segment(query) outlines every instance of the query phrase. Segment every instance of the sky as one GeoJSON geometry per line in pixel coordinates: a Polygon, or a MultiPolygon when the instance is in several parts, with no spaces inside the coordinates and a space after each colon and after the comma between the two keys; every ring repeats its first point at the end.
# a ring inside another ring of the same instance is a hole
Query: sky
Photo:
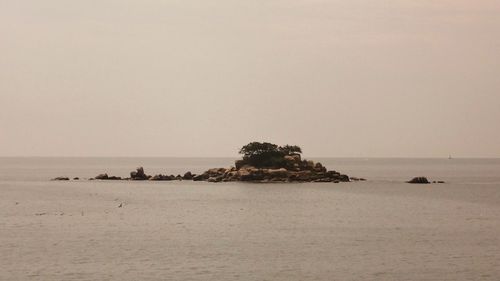
{"type": "Polygon", "coordinates": [[[428,0],[256,0],[252,1],[130,0],[0,0],[0,156],[148,156],[171,157],[235,157],[240,147],[251,141],[264,141],[301,146],[306,156],[341,157],[449,157],[500,157],[500,1],[428,0]]]}

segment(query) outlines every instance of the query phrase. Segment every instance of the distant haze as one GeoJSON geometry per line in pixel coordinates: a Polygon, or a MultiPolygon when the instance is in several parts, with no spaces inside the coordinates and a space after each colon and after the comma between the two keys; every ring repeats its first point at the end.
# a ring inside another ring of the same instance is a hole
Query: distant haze
{"type": "Polygon", "coordinates": [[[253,140],[301,145],[306,156],[357,157],[472,157],[500,157],[500,1],[426,0],[369,1],[351,0],[208,1],[52,0],[0,0],[0,156],[235,156],[241,146],[253,140]]]}

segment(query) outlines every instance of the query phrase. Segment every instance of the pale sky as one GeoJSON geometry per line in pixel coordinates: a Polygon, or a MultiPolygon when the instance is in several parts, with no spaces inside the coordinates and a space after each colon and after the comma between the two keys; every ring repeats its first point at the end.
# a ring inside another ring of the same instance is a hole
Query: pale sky
{"type": "Polygon", "coordinates": [[[265,141],[302,146],[305,156],[346,157],[446,157],[450,154],[457,157],[500,157],[500,1],[426,0],[329,0],[176,1],[144,0],[0,0],[0,156],[236,156],[239,148],[250,141],[265,141]]]}

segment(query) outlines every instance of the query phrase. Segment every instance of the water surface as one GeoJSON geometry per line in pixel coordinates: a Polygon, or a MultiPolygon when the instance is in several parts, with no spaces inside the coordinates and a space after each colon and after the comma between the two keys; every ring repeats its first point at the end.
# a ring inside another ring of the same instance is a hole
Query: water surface
{"type": "Polygon", "coordinates": [[[104,172],[123,177],[140,164],[150,174],[159,173],[178,174],[189,170],[198,173],[211,167],[229,166],[233,159],[111,158],[0,158],[0,280],[499,280],[500,270],[500,159],[318,159],[329,168],[355,176],[368,178],[368,182],[283,184],[213,183],[184,181],[160,182],[113,182],[87,181],[53,182],[47,180],[56,176],[91,177],[104,172]],[[403,182],[420,174],[435,180],[445,180],[447,184],[411,185],[403,182]]]}

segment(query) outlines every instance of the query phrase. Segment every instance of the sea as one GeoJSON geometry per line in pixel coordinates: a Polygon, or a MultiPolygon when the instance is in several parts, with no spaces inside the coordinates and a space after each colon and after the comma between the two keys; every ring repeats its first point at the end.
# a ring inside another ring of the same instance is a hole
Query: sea
{"type": "Polygon", "coordinates": [[[500,159],[348,158],[313,158],[328,168],[367,181],[344,183],[282,183],[264,184],[233,182],[215,183],[185,181],[152,182],[148,181],[91,181],[87,179],[103,173],[124,177],[141,165],[147,174],[169,174],[200,173],[210,168],[232,166],[234,158],[62,158],[28,157],[24,158],[0,158],[0,280],[500,280],[500,159]],[[425,176],[431,181],[445,181],[441,184],[415,185],[405,182],[416,176],[425,176]],[[80,179],[61,182],[49,180],[60,175],[80,179]]]}

